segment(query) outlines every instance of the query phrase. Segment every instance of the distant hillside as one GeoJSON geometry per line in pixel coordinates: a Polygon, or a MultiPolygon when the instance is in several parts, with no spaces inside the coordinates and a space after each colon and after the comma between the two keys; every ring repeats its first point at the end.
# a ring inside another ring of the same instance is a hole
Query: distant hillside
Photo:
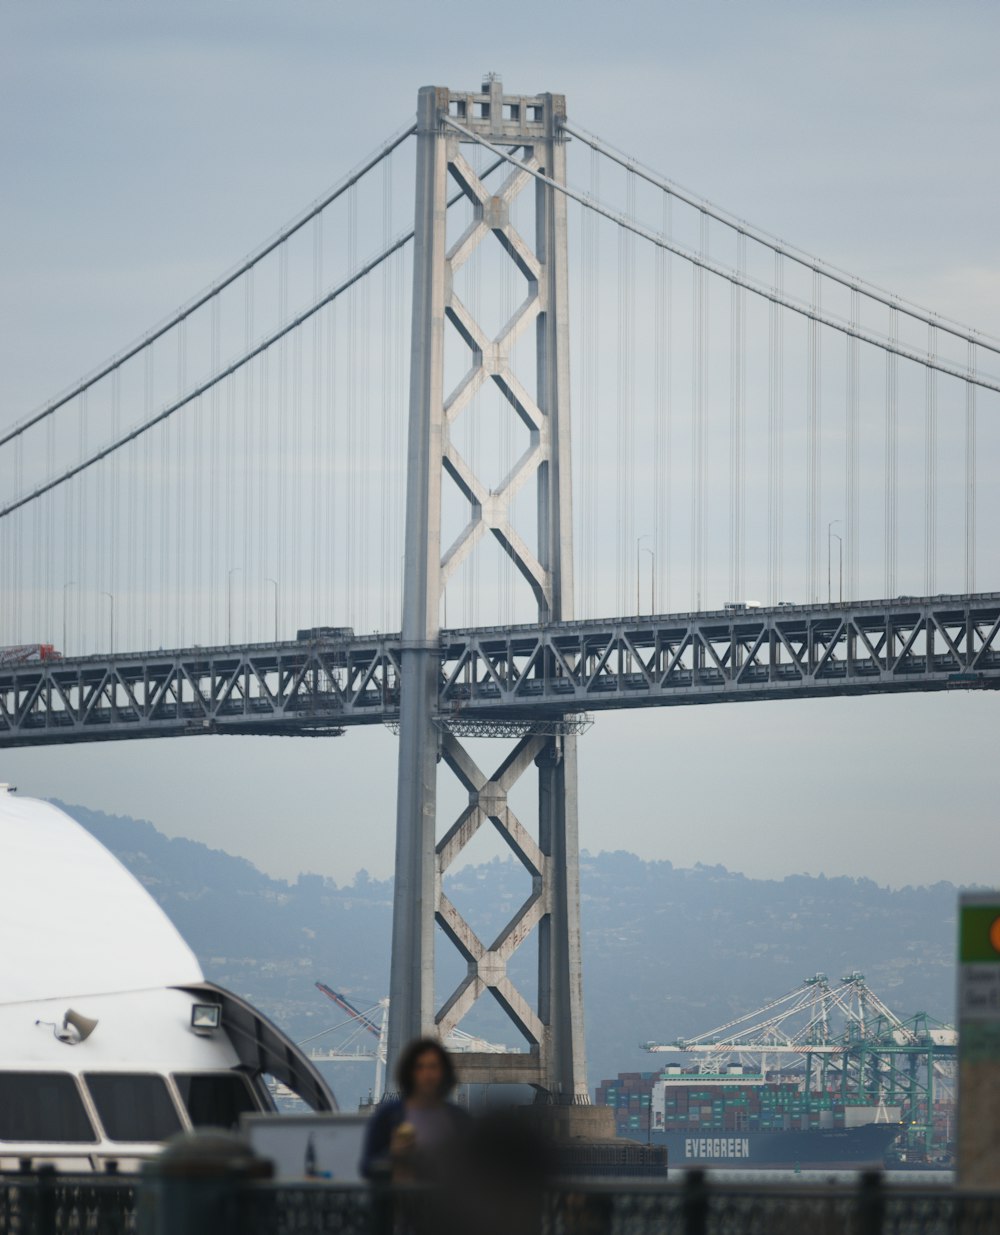
{"type": "MultiPolygon", "coordinates": [[[[956,888],[948,883],[892,891],[865,879],[795,876],[776,881],[750,879],[719,866],[676,869],[668,862],[646,862],[627,852],[582,855],[584,973],[591,1086],[619,1071],[647,1069],[664,1060],[638,1049],[643,1040],[669,1041],[702,1032],[785,992],[819,969],[834,977],[859,969],[878,993],[902,1016],[921,1010],[946,1021],[953,1017],[956,888]]],[[[212,979],[251,998],[301,1040],[341,1020],[341,1015],[312,986],[318,979],[370,1003],[388,992],[392,881],[373,880],[363,871],[346,887],[318,875],[301,875],[294,884],[269,878],[247,861],[187,839],[167,839],[151,823],[64,805],[144,883],[183,933],[212,979]]],[[[465,868],[449,881],[449,894],[484,938],[525,898],[527,877],[515,863],[495,861],[487,866],[465,868]]],[[[466,1027],[500,1041],[516,1044],[507,1022],[487,1004],[466,1027]]],[[[367,1088],[371,1076],[348,1064],[334,1078],[348,1103],[367,1088]]],[[[529,996],[534,976],[527,956],[511,972],[529,996]]],[[[442,980],[457,981],[465,966],[450,962],[442,980]]]]}

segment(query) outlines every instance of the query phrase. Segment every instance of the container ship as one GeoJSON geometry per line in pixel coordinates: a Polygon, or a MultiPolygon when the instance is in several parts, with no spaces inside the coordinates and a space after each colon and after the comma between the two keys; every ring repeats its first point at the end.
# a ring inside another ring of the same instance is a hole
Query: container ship
{"type": "Polygon", "coordinates": [[[900,1106],[852,1104],[833,1092],[805,1092],[798,1083],[732,1067],[715,1074],[668,1067],[657,1073],[625,1073],[598,1086],[597,1102],[615,1109],[618,1136],[667,1147],[670,1168],[697,1167],[806,1170],[831,1170],[881,1168],[890,1149],[903,1130],[900,1106]]]}

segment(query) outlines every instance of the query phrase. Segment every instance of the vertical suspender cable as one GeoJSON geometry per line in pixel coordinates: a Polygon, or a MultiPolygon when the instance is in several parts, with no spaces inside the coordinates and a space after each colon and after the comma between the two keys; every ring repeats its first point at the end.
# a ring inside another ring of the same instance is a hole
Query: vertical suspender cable
{"type": "Polygon", "coordinates": [[[767,566],[766,595],[769,605],[775,602],[774,576],[775,572],[775,524],[776,486],[777,482],[775,461],[776,453],[775,392],[775,361],[777,305],[772,300],[768,307],[768,424],[767,437],[768,445],[767,566]]]}
{"type": "MultiPolygon", "coordinates": [[[[618,230],[618,443],[619,613],[630,612],[634,603],[633,568],[633,544],[635,537],[634,419],[634,386],[633,363],[634,341],[634,236],[623,228],[618,230]]],[[[631,218],[635,212],[635,177],[628,172],[626,182],[627,215],[631,218]]]]}
{"type": "MultiPolygon", "coordinates": [[[[885,483],[884,544],[885,596],[891,597],[896,595],[896,568],[898,533],[897,526],[898,504],[897,480],[898,458],[898,358],[893,352],[886,352],[885,431],[885,483]]],[[[898,313],[894,306],[890,311],[889,336],[891,342],[895,343],[898,335],[898,313]]]]}
{"type": "MultiPolygon", "coordinates": [[[[220,464],[221,406],[221,391],[217,385],[212,391],[209,442],[209,550],[206,593],[209,607],[206,617],[209,639],[213,641],[217,638],[219,615],[219,598],[218,581],[225,564],[219,561],[221,526],[220,495],[223,488],[220,464]]],[[[212,299],[210,309],[210,353],[212,372],[218,372],[221,367],[221,296],[217,295],[212,299]]]]}
{"type": "Polygon", "coordinates": [[[203,577],[205,540],[211,534],[207,513],[207,497],[211,481],[207,471],[210,453],[211,419],[210,409],[206,409],[207,399],[203,396],[197,399],[190,410],[191,449],[187,462],[191,490],[190,547],[190,560],[186,612],[192,627],[186,639],[193,642],[199,638],[199,632],[205,629],[205,615],[202,603],[204,581],[203,577]]]}
{"type": "MultiPolygon", "coordinates": [[[[17,536],[20,520],[9,519],[9,527],[0,528],[0,588],[6,598],[14,593],[14,583],[12,575],[13,565],[13,554],[16,550],[17,536]]],[[[8,603],[0,617],[0,638],[13,644],[17,639],[12,619],[11,607],[8,603]]]]}
{"type": "MultiPolygon", "coordinates": [[[[348,391],[345,459],[349,461],[345,481],[346,507],[345,511],[347,600],[347,624],[355,627],[357,610],[356,546],[355,542],[357,517],[356,506],[358,491],[354,462],[357,448],[356,423],[358,391],[357,340],[357,289],[351,288],[348,301],[347,351],[348,391]]],[[[348,250],[348,269],[353,271],[357,264],[357,192],[353,187],[348,194],[347,246],[348,250]]],[[[333,371],[332,380],[336,380],[336,366],[333,371]]]]}
{"type": "Polygon", "coordinates": [[[159,589],[158,602],[153,610],[158,626],[157,640],[160,646],[170,646],[168,611],[170,593],[169,584],[170,540],[170,493],[173,489],[172,460],[172,433],[174,422],[172,418],[163,424],[157,469],[159,562],[159,589]]]}
{"type": "MultiPolygon", "coordinates": [[[[363,473],[370,472],[372,458],[371,449],[370,312],[371,298],[369,292],[371,283],[364,279],[357,288],[361,340],[358,352],[358,361],[361,383],[359,442],[358,461],[363,473]]],[[[373,561],[370,531],[375,521],[370,507],[375,496],[370,485],[361,486],[358,497],[361,516],[357,523],[358,546],[359,622],[361,629],[370,629],[373,624],[371,617],[370,574],[373,561]]]]}
{"type": "MultiPolygon", "coordinates": [[[[187,432],[187,417],[177,417],[174,428],[175,460],[174,489],[172,495],[172,504],[176,512],[173,528],[174,538],[174,574],[170,584],[174,591],[175,637],[178,647],[185,644],[184,616],[188,598],[185,593],[187,508],[189,479],[185,452],[187,432]]],[[[177,398],[182,397],[186,387],[186,321],[178,325],[177,336],[177,398]]]]}
{"type": "Polygon", "coordinates": [[[87,590],[92,593],[93,609],[93,631],[95,639],[94,651],[104,650],[106,644],[105,631],[101,610],[107,586],[105,553],[109,537],[106,500],[107,486],[105,474],[108,470],[106,460],[95,469],[95,499],[94,526],[87,528],[87,552],[93,556],[92,566],[87,575],[87,590]]]}
{"type": "MultiPolygon", "coordinates": [[[[582,465],[582,486],[577,507],[581,515],[580,565],[582,617],[595,617],[596,588],[595,575],[597,558],[596,543],[597,516],[594,508],[597,500],[595,414],[597,403],[597,354],[598,350],[597,315],[598,280],[596,264],[598,217],[594,212],[583,209],[580,218],[581,251],[580,264],[581,310],[580,386],[579,401],[581,434],[579,442],[582,465]]],[[[590,150],[590,193],[595,195],[599,178],[599,157],[596,151],[590,150]]]]}
{"type": "Polygon", "coordinates": [[[308,568],[307,556],[312,552],[310,538],[306,531],[306,513],[309,489],[303,478],[314,471],[313,461],[306,450],[304,423],[305,414],[303,393],[305,360],[303,353],[305,330],[296,330],[292,341],[290,383],[290,426],[288,466],[290,470],[288,513],[289,524],[286,538],[287,557],[283,569],[286,613],[289,609],[296,618],[302,615],[308,625],[309,611],[305,609],[304,570],[308,568]]]}
{"type": "MultiPolygon", "coordinates": [[[[277,356],[278,376],[276,441],[274,454],[276,478],[276,535],[273,539],[275,558],[272,584],[266,586],[274,588],[274,629],[269,631],[268,637],[283,637],[283,611],[287,601],[288,586],[290,581],[288,541],[288,461],[291,456],[291,431],[288,394],[288,338],[282,340],[277,356]]],[[[279,312],[282,326],[288,319],[289,265],[288,244],[279,249],[279,312]]]]}
{"type": "Polygon", "coordinates": [[[121,636],[117,640],[118,646],[124,651],[141,645],[136,638],[135,626],[136,594],[136,573],[139,513],[137,492],[138,484],[138,470],[141,447],[137,440],[129,444],[126,456],[127,478],[127,493],[125,519],[126,542],[124,552],[124,565],[121,586],[124,593],[124,619],[121,636]]]}
{"type": "MultiPolygon", "coordinates": [[[[53,594],[60,576],[60,570],[56,570],[55,553],[55,523],[58,507],[57,502],[54,500],[46,504],[45,543],[45,559],[48,566],[49,573],[45,590],[45,608],[43,626],[48,641],[55,643],[54,631],[53,594]]],[[[54,475],[54,463],[56,432],[55,417],[48,417],[46,429],[46,466],[48,475],[54,475]]],[[[134,574],[130,571],[129,579],[134,581],[134,574]]]]}
{"type": "MultiPolygon", "coordinates": [[[[141,646],[152,646],[150,622],[151,614],[151,591],[153,579],[153,565],[155,561],[154,522],[153,434],[144,434],[142,440],[143,464],[143,516],[140,554],[138,560],[139,573],[137,582],[141,601],[138,636],[141,646]]],[[[148,419],[152,412],[152,397],[154,362],[154,345],[150,345],[144,352],[143,375],[144,418],[148,419]]]]}
{"type": "MultiPolygon", "coordinates": [[[[11,556],[11,544],[15,526],[15,520],[11,519],[3,522],[8,522],[10,526],[0,526],[0,587],[3,595],[9,595],[13,587],[7,577],[11,556]]],[[[14,632],[7,625],[6,609],[0,616],[0,639],[13,643],[17,640],[14,632]]]]}
{"type": "MultiPolygon", "coordinates": [[[[592,218],[590,265],[590,315],[593,344],[591,355],[591,371],[592,385],[589,398],[590,414],[589,466],[590,474],[589,484],[591,505],[589,528],[588,554],[591,559],[589,567],[589,615],[595,617],[599,609],[598,601],[600,585],[598,573],[599,554],[598,489],[598,453],[600,434],[598,419],[601,383],[601,310],[603,302],[600,292],[600,262],[601,220],[586,210],[585,215],[592,218]]],[[[596,151],[591,151],[591,191],[597,196],[600,191],[600,158],[596,151]]]]}
{"type": "MultiPolygon", "coordinates": [[[[728,594],[731,599],[737,596],[737,587],[739,544],[739,471],[740,449],[739,400],[741,355],[739,348],[741,306],[738,299],[739,287],[734,283],[730,283],[730,349],[729,372],[730,417],[729,434],[729,563],[728,594]]],[[[737,233],[738,249],[742,243],[742,233],[737,233]]]]}
{"type": "MultiPolygon", "coordinates": [[[[245,365],[245,402],[243,414],[244,442],[244,493],[243,540],[240,572],[238,581],[241,598],[238,611],[240,619],[238,623],[234,620],[234,631],[239,628],[241,641],[247,641],[252,637],[247,625],[249,615],[247,609],[249,583],[248,578],[252,565],[252,556],[249,538],[254,516],[252,459],[254,455],[253,439],[256,384],[254,380],[254,364],[245,365]]],[[[245,346],[249,349],[254,336],[254,270],[246,275],[245,292],[245,346]]]]}
{"type": "MultiPolygon", "coordinates": [[[[109,552],[108,573],[108,590],[111,597],[112,612],[109,616],[108,636],[110,641],[114,635],[113,609],[115,604],[115,594],[118,590],[118,566],[119,550],[118,541],[121,522],[119,504],[121,477],[121,469],[116,463],[109,467],[110,507],[109,552]]],[[[117,369],[111,378],[111,431],[113,439],[117,439],[119,431],[121,393],[121,372],[117,369]]],[[[128,465],[128,454],[123,462],[128,465]]],[[[109,646],[110,653],[115,650],[113,646],[109,646]]]]}
{"type": "Polygon", "coordinates": [[[690,505],[689,527],[690,543],[689,554],[690,588],[689,608],[693,611],[699,609],[698,578],[698,568],[699,548],[697,532],[698,524],[697,516],[700,497],[697,480],[699,472],[698,427],[699,384],[700,362],[698,352],[700,336],[702,273],[700,267],[691,266],[692,286],[691,414],[690,423],[690,505]]]}
{"type": "Polygon", "coordinates": [[[391,329],[392,383],[390,387],[391,409],[388,455],[393,470],[389,492],[390,535],[387,568],[390,630],[401,624],[402,606],[402,495],[400,482],[405,475],[403,464],[403,429],[402,410],[405,404],[406,369],[404,359],[407,316],[404,307],[407,302],[405,271],[401,254],[396,254],[391,259],[393,274],[393,292],[390,299],[391,313],[391,329]]]}
{"type": "MultiPolygon", "coordinates": [[[[737,498],[736,505],[736,592],[733,598],[737,600],[746,597],[747,591],[747,293],[743,288],[736,288],[737,302],[740,307],[740,329],[737,333],[736,347],[740,357],[740,371],[736,388],[736,406],[738,446],[736,465],[737,498]]],[[[742,275],[747,272],[747,236],[741,233],[737,237],[737,265],[742,275]]]]}
{"type": "MultiPolygon", "coordinates": [[[[668,295],[667,267],[670,257],[664,249],[657,248],[654,255],[654,374],[654,496],[653,569],[652,598],[654,611],[661,609],[659,595],[669,576],[669,515],[670,493],[669,470],[670,446],[670,408],[669,385],[670,375],[669,330],[670,313],[668,295]]],[[[672,200],[669,194],[662,193],[662,226],[664,237],[669,236],[671,225],[672,200]]]]}
{"type": "MultiPolygon", "coordinates": [[[[821,507],[821,343],[821,332],[816,317],[810,319],[808,326],[807,382],[808,418],[807,436],[808,482],[807,504],[808,512],[808,547],[809,597],[812,602],[819,601],[819,568],[820,548],[818,539],[821,507]]],[[[814,270],[812,277],[812,307],[818,312],[821,308],[822,286],[820,273],[814,270]]]]}
{"type": "Polygon", "coordinates": [[[626,426],[624,412],[624,359],[626,344],[623,327],[625,274],[624,269],[625,235],[624,230],[620,229],[617,236],[616,371],[616,390],[615,413],[616,435],[616,478],[615,482],[616,510],[616,613],[625,614],[629,595],[626,573],[629,553],[627,547],[627,532],[625,528],[625,480],[626,426]]]}
{"type": "MultiPolygon", "coordinates": [[[[21,520],[9,518],[10,526],[0,529],[0,594],[7,598],[13,598],[15,594],[15,578],[14,557],[17,551],[21,520]]],[[[0,638],[13,644],[17,641],[16,630],[16,600],[11,600],[4,606],[4,610],[0,618],[0,638]]],[[[12,486],[17,482],[12,480],[12,486]]]]}
{"type": "MultiPolygon", "coordinates": [[[[309,609],[311,616],[310,624],[316,624],[320,621],[318,589],[320,562],[320,547],[321,525],[320,492],[322,464],[320,438],[320,392],[322,380],[323,326],[322,313],[315,316],[312,321],[312,365],[310,398],[311,418],[311,454],[309,468],[311,483],[311,507],[309,544],[311,552],[308,566],[309,576],[309,609]]],[[[318,215],[313,224],[313,295],[317,300],[322,289],[323,245],[323,215],[318,215]]],[[[332,551],[328,556],[328,569],[335,568],[332,551]]]]}
{"type": "Polygon", "coordinates": [[[629,607],[628,567],[629,551],[628,530],[626,526],[627,503],[626,494],[627,422],[625,412],[625,353],[628,346],[624,327],[626,297],[625,293],[626,275],[625,269],[626,235],[624,229],[619,229],[617,238],[616,390],[616,612],[623,615],[629,607]]]}
{"type": "MultiPolygon", "coordinates": [[[[774,422],[774,352],[776,331],[774,321],[778,314],[778,305],[772,300],[768,306],[768,567],[767,590],[768,604],[774,604],[774,493],[776,481],[774,464],[775,440],[777,433],[774,422]]],[[[778,259],[775,257],[775,275],[777,275],[778,259]]]]}
{"type": "MultiPolygon", "coordinates": [[[[693,269],[693,324],[694,334],[692,387],[693,391],[692,453],[691,580],[692,608],[700,612],[702,605],[704,550],[704,399],[706,331],[706,286],[704,269],[699,266],[693,269]]],[[[709,217],[701,210],[699,216],[699,252],[703,257],[707,254],[709,217]]]]}
{"type": "MultiPolygon", "coordinates": [[[[965,590],[969,594],[976,590],[976,518],[977,510],[976,481],[977,477],[976,442],[977,433],[976,418],[976,389],[972,382],[966,381],[965,386],[965,590]]],[[[977,358],[975,344],[969,341],[967,365],[970,374],[975,375],[977,358]]]]}
{"type": "MultiPolygon", "coordinates": [[[[702,281],[701,314],[699,329],[699,416],[698,536],[699,544],[698,567],[698,583],[699,609],[707,605],[706,580],[708,541],[706,524],[707,504],[707,462],[706,439],[707,398],[709,335],[709,304],[711,284],[706,273],[702,281]]],[[[701,252],[709,258],[711,221],[707,213],[701,212],[701,252]]]]}
{"type": "MultiPolygon", "coordinates": [[[[215,417],[211,398],[204,396],[196,403],[200,414],[195,426],[198,495],[193,531],[195,555],[192,641],[202,641],[211,629],[212,588],[209,567],[213,559],[213,544],[215,528],[211,518],[212,497],[211,492],[215,481],[212,465],[214,454],[215,417]]],[[[206,317],[208,324],[208,335],[206,369],[211,366],[211,319],[212,307],[210,303],[206,317]]]]}
{"type": "MultiPolygon", "coordinates": [[[[785,489],[784,476],[785,448],[784,421],[784,311],[779,305],[776,322],[777,341],[776,353],[775,390],[777,430],[777,524],[775,594],[775,602],[780,601],[784,593],[784,569],[785,549],[784,526],[785,489]]],[[[784,258],[779,253],[776,257],[776,282],[780,293],[784,293],[784,258]]]]}
{"type": "Polygon", "coordinates": [[[226,483],[225,487],[226,507],[224,554],[223,566],[226,572],[224,580],[220,571],[219,586],[226,585],[222,601],[225,623],[224,636],[219,642],[229,642],[231,637],[230,625],[231,609],[231,577],[229,572],[237,562],[236,532],[240,507],[238,489],[237,462],[241,450],[237,432],[238,423],[236,414],[237,392],[237,379],[233,378],[225,383],[226,411],[226,483]]]}
{"type": "MultiPolygon", "coordinates": [[[[89,585],[89,576],[87,567],[85,530],[88,525],[86,500],[89,487],[89,471],[78,476],[78,506],[74,540],[75,548],[75,560],[73,566],[73,576],[77,581],[75,589],[71,589],[71,593],[75,592],[75,609],[78,616],[78,623],[74,633],[74,653],[81,656],[86,649],[84,638],[85,591],[89,585]]],[[[89,396],[85,390],[80,397],[80,411],[78,441],[80,457],[85,457],[87,451],[89,396]]]]}
{"type": "MultiPolygon", "coordinates": [[[[625,480],[627,503],[627,561],[630,572],[633,562],[632,545],[637,535],[636,518],[636,488],[635,367],[635,299],[636,295],[635,262],[636,241],[632,232],[625,232],[626,253],[625,319],[623,327],[625,333],[626,391],[625,414],[627,418],[627,444],[625,466],[625,480]]],[[[626,213],[629,218],[634,218],[636,213],[636,177],[630,170],[626,176],[626,213]]],[[[638,564],[636,564],[636,576],[633,586],[638,587],[638,564]]],[[[633,589],[630,585],[629,592],[630,599],[633,589]]],[[[636,607],[641,610],[641,603],[636,607]]]]}
{"type": "Polygon", "coordinates": [[[269,462],[271,457],[270,422],[271,390],[271,354],[269,350],[258,358],[259,382],[258,431],[254,451],[257,466],[255,508],[256,521],[252,533],[251,560],[252,578],[250,582],[255,629],[254,639],[265,639],[272,628],[265,596],[268,586],[264,581],[268,575],[270,531],[273,522],[271,514],[269,462]]]}
{"type": "MultiPolygon", "coordinates": [[[[925,370],[925,451],[924,518],[924,548],[925,552],[924,579],[925,594],[932,595],[936,592],[937,492],[937,371],[927,366],[925,370]]],[[[937,330],[931,325],[928,329],[928,359],[934,359],[937,347],[937,330]]]]}
{"type": "MultiPolygon", "coordinates": [[[[860,435],[859,426],[860,363],[858,339],[849,335],[847,342],[847,461],[846,559],[846,599],[856,598],[860,550],[859,541],[859,511],[860,507],[859,476],[860,435]]],[[[859,323],[860,300],[858,290],[851,289],[851,325],[856,328],[859,323]]]]}
{"type": "MultiPolygon", "coordinates": [[[[11,573],[10,595],[14,601],[14,627],[8,634],[12,642],[20,643],[24,616],[23,604],[25,592],[23,575],[24,555],[24,524],[30,520],[36,529],[38,524],[38,511],[28,512],[22,509],[13,524],[12,541],[7,547],[7,555],[10,559],[11,573]]],[[[21,493],[23,481],[23,442],[18,438],[15,452],[14,469],[14,480],[15,492],[21,493]]],[[[33,550],[29,549],[28,564],[32,571],[32,593],[37,590],[34,565],[37,561],[38,553],[36,535],[33,550]]]]}
{"type": "MultiPolygon", "coordinates": [[[[73,554],[73,542],[75,506],[76,494],[72,485],[66,485],[64,489],[62,504],[63,521],[62,538],[62,565],[63,607],[64,613],[67,600],[67,592],[70,583],[75,577],[73,570],[74,561],[73,554]]],[[[61,650],[64,655],[68,655],[67,647],[63,646],[61,650]]]]}
{"type": "MultiPolygon", "coordinates": [[[[10,527],[0,527],[0,595],[9,596],[13,590],[13,585],[8,576],[10,569],[12,557],[11,548],[17,523],[14,519],[8,519],[10,527]]],[[[0,640],[13,644],[16,640],[16,635],[12,626],[7,626],[10,619],[10,611],[9,606],[5,606],[4,611],[0,613],[0,640]]]]}
{"type": "MultiPolygon", "coordinates": [[[[383,357],[379,369],[380,435],[377,455],[381,464],[377,469],[380,483],[379,502],[379,567],[376,578],[380,601],[378,611],[379,630],[390,630],[389,603],[391,574],[388,553],[390,525],[389,495],[392,487],[388,472],[390,424],[389,410],[393,361],[391,312],[393,265],[387,262],[382,268],[379,325],[383,357]]],[[[392,160],[388,159],[383,163],[382,196],[382,229],[383,245],[387,246],[391,238],[392,214],[392,160]]]]}
{"type": "Polygon", "coordinates": [[[402,448],[400,412],[404,405],[403,337],[405,325],[404,303],[405,285],[401,256],[397,253],[390,260],[393,273],[392,292],[390,298],[391,320],[390,345],[392,382],[389,391],[392,407],[387,455],[392,472],[389,485],[390,521],[389,555],[387,561],[386,584],[389,608],[389,630],[401,625],[401,516],[401,486],[396,480],[396,469],[401,467],[402,448]]]}
{"type": "MultiPolygon", "coordinates": [[[[320,498],[320,523],[325,541],[320,554],[319,577],[320,619],[328,622],[333,612],[343,613],[346,624],[351,623],[351,592],[348,572],[350,527],[349,513],[346,509],[349,485],[337,485],[337,463],[342,458],[349,458],[348,447],[351,411],[349,401],[352,373],[350,359],[345,359],[345,351],[349,345],[348,330],[341,324],[339,306],[335,303],[330,306],[325,343],[324,385],[321,391],[320,424],[319,432],[321,481],[320,498]],[[340,556],[340,583],[338,588],[336,573],[326,564],[340,556]],[[338,414],[343,408],[343,423],[338,414]]],[[[346,313],[350,320],[350,305],[346,313]]]]}
{"type": "MultiPolygon", "coordinates": [[[[664,319],[665,339],[665,392],[663,447],[665,456],[664,535],[657,574],[662,578],[660,606],[669,613],[670,607],[673,558],[673,432],[674,410],[672,391],[674,364],[673,335],[673,254],[667,250],[665,265],[665,315],[664,319]]],[[[667,194],[664,203],[664,231],[669,240],[673,236],[673,198],[667,194]]]]}
{"type": "MultiPolygon", "coordinates": [[[[768,563],[768,600],[775,605],[781,598],[783,583],[783,460],[784,454],[783,431],[783,314],[780,305],[772,302],[769,309],[769,406],[768,429],[769,453],[769,490],[768,513],[769,544],[768,563]]],[[[783,293],[783,261],[780,253],[775,253],[774,286],[779,295],[783,293]]]]}
{"type": "Polygon", "coordinates": [[[390,435],[387,447],[387,455],[391,469],[389,489],[389,522],[390,532],[386,579],[388,596],[389,630],[401,625],[401,513],[402,505],[401,484],[396,480],[403,475],[402,422],[401,416],[405,401],[403,394],[405,387],[404,349],[406,286],[402,256],[398,253],[390,259],[392,274],[392,291],[390,297],[390,323],[391,384],[389,390],[391,413],[389,423],[390,435]]]}

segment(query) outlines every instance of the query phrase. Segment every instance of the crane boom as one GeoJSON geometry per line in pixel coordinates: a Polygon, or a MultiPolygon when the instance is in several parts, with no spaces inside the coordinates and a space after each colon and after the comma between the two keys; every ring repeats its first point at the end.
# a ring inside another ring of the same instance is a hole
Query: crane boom
{"type": "Polygon", "coordinates": [[[355,1020],[359,1022],[361,1026],[378,1039],[381,1032],[380,1027],[366,1014],[353,1005],[347,997],[321,982],[317,981],[315,985],[317,989],[355,1020]]]}

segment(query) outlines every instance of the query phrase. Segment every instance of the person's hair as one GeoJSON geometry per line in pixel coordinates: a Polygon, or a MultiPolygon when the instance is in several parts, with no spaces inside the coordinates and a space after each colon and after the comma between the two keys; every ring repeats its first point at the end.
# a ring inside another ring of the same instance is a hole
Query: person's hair
{"type": "Polygon", "coordinates": [[[454,1088],[456,1081],[455,1069],[450,1056],[440,1042],[432,1038],[422,1038],[413,1041],[407,1045],[399,1058],[396,1069],[396,1079],[403,1097],[411,1097],[414,1086],[414,1075],[418,1058],[428,1052],[434,1052],[439,1057],[443,1074],[440,1095],[443,1099],[454,1088]]]}

